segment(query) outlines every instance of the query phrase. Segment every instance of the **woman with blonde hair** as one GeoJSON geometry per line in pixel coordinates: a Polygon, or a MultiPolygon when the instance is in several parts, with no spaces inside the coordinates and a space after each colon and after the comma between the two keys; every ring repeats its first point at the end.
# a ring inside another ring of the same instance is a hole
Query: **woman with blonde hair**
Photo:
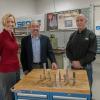
{"type": "Polygon", "coordinates": [[[11,90],[10,90],[13,85],[20,79],[19,64],[18,55],[17,57],[18,53],[18,49],[19,47],[17,43],[14,35],[13,30],[15,26],[15,17],[11,14],[7,14],[3,16],[2,21],[3,29],[1,33],[0,34],[0,100],[14,100],[14,99],[12,95],[11,90]]]}

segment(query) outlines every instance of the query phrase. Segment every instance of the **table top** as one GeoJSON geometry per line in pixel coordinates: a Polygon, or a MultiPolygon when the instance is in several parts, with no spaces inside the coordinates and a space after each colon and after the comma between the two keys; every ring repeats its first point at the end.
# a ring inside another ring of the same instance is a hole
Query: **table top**
{"type": "Polygon", "coordinates": [[[90,90],[88,81],[87,74],[85,70],[71,70],[59,69],[55,70],[47,69],[33,69],[30,73],[24,76],[19,82],[15,84],[12,90],[12,91],[27,90],[39,91],[54,92],[58,92],[71,93],[75,93],[90,94],[90,90]]]}

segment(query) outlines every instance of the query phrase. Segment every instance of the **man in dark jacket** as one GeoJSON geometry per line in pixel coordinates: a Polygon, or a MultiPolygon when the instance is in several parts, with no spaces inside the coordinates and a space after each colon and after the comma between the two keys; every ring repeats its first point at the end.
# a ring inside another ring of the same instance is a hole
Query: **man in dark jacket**
{"type": "Polygon", "coordinates": [[[29,25],[29,29],[31,34],[25,37],[21,40],[21,53],[20,57],[23,70],[25,74],[26,74],[34,68],[43,68],[43,64],[45,64],[46,67],[48,67],[48,63],[47,58],[49,58],[52,64],[52,68],[55,69],[57,68],[55,56],[53,52],[52,47],[50,43],[50,41],[48,37],[40,34],[39,33],[40,26],[38,22],[35,21],[30,24],[32,25],[29,25]]]}
{"type": "Polygon", "coordinates": [[[75,69],[86,69],[89,81],[90,87],[91,90],[92,84],[92,80],[93,82],[92,75],[92,63],[91,65],[92,61],[96,60],[95,59],[96,53],[96,37],[94,33],[88,29],[86,28],[87,18],[82,14],[81,14],[77,16],[76,20],[76,24],[78,28],[78,30],[76,31],[71,35],[67,44],[66,50],[66,54],[69,59],[71,63],[72,68],[75,69]]]}

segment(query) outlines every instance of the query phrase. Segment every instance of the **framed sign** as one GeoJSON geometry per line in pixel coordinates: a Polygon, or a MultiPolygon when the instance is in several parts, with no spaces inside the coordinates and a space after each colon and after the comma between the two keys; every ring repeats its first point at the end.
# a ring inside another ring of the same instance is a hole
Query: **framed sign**
{"type": "Polygon", "coordinates": [[[16,28],[20,28],[25,27],[29,24],[31,24],[32,18],[28,17],[18,17],[20,18],[16,18],[16,28]]]}
{"type": "Polygon", "coordinates": [[[77,28],[76,23],[76,19],[75,21],[77,14],[78,16],[79,12],[78,10],[71,10],[73,11],[69,11],[63,12],[58,14],[58,29],[61,30],[69,29],[73,29],[77,28]]]}
{"type": "Polygon", "coordinates": [[[19,28],[26,27],[29,23],[30,25],[33,20],[35,21],[38,21],[40,25],[40,31],[44,31],[44,15],[37,15],[35,16],[30,17],[32,18],[28,17],[22,17],[16,18],[16,28],[19,28]]]}
{"type": "Polygon", "coordinates": [[[58,28],[58,19],[57,14],[53,13],[48,13],[47,16],[47,29],[48,31],[53,30],[57,30],[58,28]]]}

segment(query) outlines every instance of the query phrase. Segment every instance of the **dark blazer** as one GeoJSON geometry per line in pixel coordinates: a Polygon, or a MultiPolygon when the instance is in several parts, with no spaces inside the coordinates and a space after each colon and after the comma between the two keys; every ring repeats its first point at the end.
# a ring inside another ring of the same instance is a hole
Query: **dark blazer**
{"type": "MultiPolygon", "coordinates": [[[[29,72],[32,68],[33,63],[33,59],[32,46],[31,35],[29,35],[27,36],[23,38],[22,37],[21,44],[21,53],[20,58],[23,70],[24,71],[29,70],[29,72]]],[[[51,62],[52,64],[52,62],[56,62],[55,55],[54,55],[52,47],[50,41],[48,37],[43,35],[40,35],[40,57],[41,63],[48,63],[47,58],[49,58],[51,62]]]]}

